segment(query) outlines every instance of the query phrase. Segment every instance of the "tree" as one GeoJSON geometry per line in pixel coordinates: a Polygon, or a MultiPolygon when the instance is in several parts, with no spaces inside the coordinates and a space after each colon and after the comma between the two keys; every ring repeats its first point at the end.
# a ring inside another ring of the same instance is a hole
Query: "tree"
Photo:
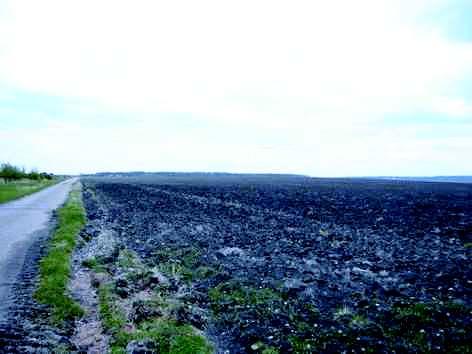
{"type": "Polygon", "coordinates": [[[7,183],[16,180],[24,178],[30,179],[35,181],[39,181],[45,179],[52,180],[54,176],[52,173],[41,172],[41,173],[34,169],[27,174],[25,170],[8,163],[2,163],[0,166],[0,179],[3,178],[7,183]]]}
{"type": "Polygon", "coordinates": [[[53,174],[51,173],[42,172],[41,174],[40,172],[40,178],[43,179],[52,180],[53,178],[53,174]]]}
{"type": "Polygon", "coordinates": [[[3,163],[0,168],[0,177],[5,179],[6,182],[23,178],[25,177],[25,173],[19,168],[8,163],[3,163]]]}
{"type": "Polygon", "coordinates": [[[31,172],[27,174],[27,178],[34,180],[39,180],[41,179],[41,175],[36,171],[32,170],[34,171],[31,171],[31,172]]]}

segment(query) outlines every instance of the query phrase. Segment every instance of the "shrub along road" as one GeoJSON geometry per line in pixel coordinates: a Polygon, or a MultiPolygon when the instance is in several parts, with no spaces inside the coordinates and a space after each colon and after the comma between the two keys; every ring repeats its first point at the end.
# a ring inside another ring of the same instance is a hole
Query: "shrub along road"
{"type": "Polygon", "coordinates": [[[76,179],[70,179],[63,182],[21,199],[0,205],[0,322],[7,317],[8,309],[16,302],[11,297],[15,279],[21,270],[24,263],[26,254],[29,248],[34,242],[43,229],[47,229],[52,212],[64,203],[76,179]]]}

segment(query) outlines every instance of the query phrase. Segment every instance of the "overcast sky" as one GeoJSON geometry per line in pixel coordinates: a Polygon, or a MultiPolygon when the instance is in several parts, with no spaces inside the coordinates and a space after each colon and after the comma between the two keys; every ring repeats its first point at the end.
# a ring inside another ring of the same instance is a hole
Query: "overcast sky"
{"type": "Polygon", "coordinates": [[[317,1],[199,0],[184,1],[0,0],[0,160],[58,173],[143,170],[148,171],[205,171],[298,173],[316,176],[418,175],[449,175],[472,174],[472,0],[317,1]]]}

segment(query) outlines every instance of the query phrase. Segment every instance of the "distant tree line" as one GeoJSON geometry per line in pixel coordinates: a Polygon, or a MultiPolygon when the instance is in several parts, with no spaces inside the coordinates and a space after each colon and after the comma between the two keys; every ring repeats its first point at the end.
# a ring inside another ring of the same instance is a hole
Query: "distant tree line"
{"type": "Polygon", "coordinates": [[[0,166],[0,179],[4,179],[7,182],[23,179],[40,180],[44,179],[49,180],[53,179],[54,175],[51,173],[41,172],[41,173],[34,170],[30,171],[31,172],[26,172],[24,168],[20,168],[9,163],[2,163],[0,166]]]}

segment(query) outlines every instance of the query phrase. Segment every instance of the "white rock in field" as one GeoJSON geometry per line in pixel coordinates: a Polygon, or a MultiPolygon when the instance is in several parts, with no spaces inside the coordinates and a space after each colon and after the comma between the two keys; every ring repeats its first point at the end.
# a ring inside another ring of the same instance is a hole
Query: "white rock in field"
{"type": "Polygon", "coordinates": [[[228,256],[243,256],[245,252],[240,248],[236,247],[225,247],[220,249],[216,252],[216,253],[225,257],[228,256]]]}

